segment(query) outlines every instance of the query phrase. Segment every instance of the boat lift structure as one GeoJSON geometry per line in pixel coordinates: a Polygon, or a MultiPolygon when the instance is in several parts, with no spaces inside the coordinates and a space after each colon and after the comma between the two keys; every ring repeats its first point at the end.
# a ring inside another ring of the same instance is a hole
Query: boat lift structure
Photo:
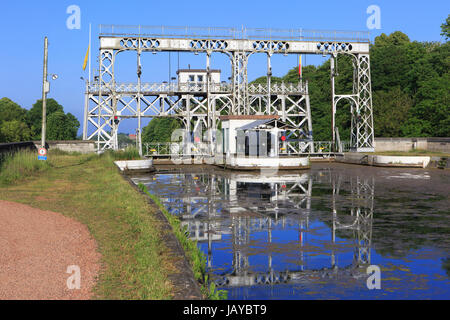
{"type": "Polygon", "coordinates": [[[93,82],[86,82],[83,134],[83,140],[96,140],[98,152],[108,149],[118,149],[117,133],[121,121],[128,119],[137,119],[137,145],[142,154],[141,118],[176,117],[183,121],[187,141],[192,138],[191,132],[211,132],[206,140],[213,141],[213,135],[220,122],[219,115],[278,115],[282,120],[296,128],[290,132],[291,142],[288,147],[291,152],[297,154],[314,153],[313,143],[300,143],[313,140],[308,86],[307,82],[275,84],[271,82],[272,71],[271,58],[274,54],[318,54],[331,56],[331,71],[333,144],[337,139],[334,119],[337,105],[343,99],[351,104],[351,125],[350,150],[358,152],[374,152],[374,139],[369,50],[369,34],[364,32],[321,31],[298,29],[281,30],[277,29],[168,27],[158,27],[101,25],[99,36],[100,42],[98,75],[93,82]],[[142,83],[141,78],[142,73],[141,54],[159,52],[179,52],[206,53],[207,80],[194,86],[186,83],[142,83]],[[336,75],[335,61],[340,54],[350,55],[353,61],[353,93],[341,94],[335,92],[334,83],[336,75]],[[125,51],[136,51],[136,69],[137,81],[133,83],[116,83],[115,65],[120,53],[125,51]],[[232,76],[230,83],[212,83],[210,62],[212,53],[221,53],[229,56],[232,76]],[[267,53],[267,84],[248,84],[247,67],[251,56],[256,53],[267,53]]]}

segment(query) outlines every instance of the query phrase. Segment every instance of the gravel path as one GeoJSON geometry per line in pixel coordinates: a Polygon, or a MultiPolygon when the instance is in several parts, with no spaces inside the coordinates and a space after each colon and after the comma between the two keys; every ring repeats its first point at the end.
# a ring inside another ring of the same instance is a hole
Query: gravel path
{"type": "Polygon", "coordinates": [[[89,299],[92,295],[92,290],[100,269],[100,255],[97,251],[96,242],[91,236],[86,226],[72,219],[57,213],[33,208],[22,204],[0,200],[0,299],[89,299]],[[68,289],[68,283],[76,286],[76,281],[68,281],[69,277],[74,280],[76,272],[67,273],[68,267],[74,265],[79,266],[81,276],[80,283],[80,289],[68,289]]]}

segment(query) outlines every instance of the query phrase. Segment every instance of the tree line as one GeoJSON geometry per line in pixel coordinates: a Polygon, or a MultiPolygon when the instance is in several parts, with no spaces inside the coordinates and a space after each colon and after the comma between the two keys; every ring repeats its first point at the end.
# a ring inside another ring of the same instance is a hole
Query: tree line
{"type": "MultiPolygon", "coordinates": [[[[37,100],[29,110],[23,108],[9,98],[3,97],[0,101],[0,142],[14,142],[36,140],[41,140],[42,122],[42,100],[37,100]]],[[[46,137],[49,140],[73,140],[77,138],[77,132],[80,124],[77,118],[70,113],[65,113],[62,106],[55,100],[49,97],[46,104],[46,116],[47,120],[46,137]]]]}

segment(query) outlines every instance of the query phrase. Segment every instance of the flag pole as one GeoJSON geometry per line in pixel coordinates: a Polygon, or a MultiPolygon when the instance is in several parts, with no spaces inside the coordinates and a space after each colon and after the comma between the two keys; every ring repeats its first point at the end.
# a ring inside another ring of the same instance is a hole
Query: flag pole
{"type": "Polygon", "coordinates": [[[89,60],[88,65],[89,63],[89,68],[88,73],[89,73],[88,77],[89,81],[88,79],[89,84],[91,81],[91,22],[89,25],[89,60]]]}

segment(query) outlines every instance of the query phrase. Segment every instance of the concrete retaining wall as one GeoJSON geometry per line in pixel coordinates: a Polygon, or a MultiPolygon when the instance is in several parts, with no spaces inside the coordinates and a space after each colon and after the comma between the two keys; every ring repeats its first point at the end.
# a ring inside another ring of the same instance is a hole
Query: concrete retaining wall
{"type": "Polygon", "coordinates": [[[336,156],[336,162],[341,162],[346,163],[366,165],[375,166],[398,167],[418,167],[425,168],[430,164],[431,157],[425,156],[395,156],[373,155],[369,155],[358,153],[344,153],[344,154],[336,156]]]}
{"type": "Polygon", "coordinates": [[[417,149],[440,152],[450,153],[450,138],[375,138],[375,152],[394,151],[399,151],[406,152],[417,149]]]}
{"type": "MultiPolygon", "coordinates": [[[[94,141],[78,140],[62,140],[60,141],[47,141],[48,149],[59,149],[63,151],[71,152],[90,153],[96,152],[96,146],[94,141]]],[[[39,149],[41,141],[35,141],[35,146],[39,149]]]]}
{"type": "Polygon", "coordinates": [[[427,150],[431,151],[440,152],[450,153],[450,138],[428,138],[427,145],[427,150]]]}

